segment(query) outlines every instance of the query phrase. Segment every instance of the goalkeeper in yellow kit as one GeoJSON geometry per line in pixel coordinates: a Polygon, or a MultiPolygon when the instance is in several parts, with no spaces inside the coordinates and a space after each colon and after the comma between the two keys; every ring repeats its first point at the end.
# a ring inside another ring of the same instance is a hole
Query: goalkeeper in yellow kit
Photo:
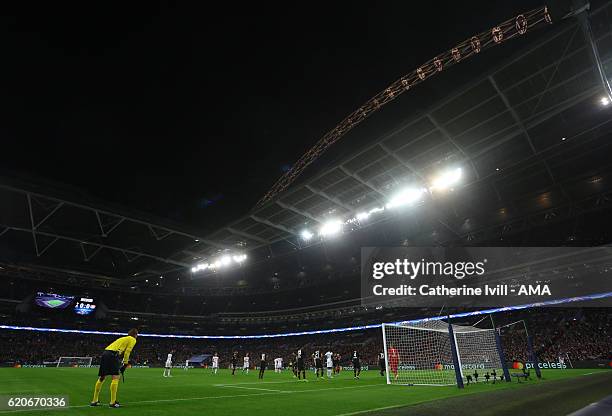
{"type": "Polygon", "coordinates": [[[113,408],[118,408],[119,404],[117,400],[117,392],[119,380],[119,375],[123,373],[129,362],[129,357],[132,350],[136,343],[138,333],[137,329],[131,329],[127,336],[119,338],[106,347],[101,357],[98,379],[95,384],[93,399],[90,406],[99,406],[99,393],[107,375],[112,376],[110,387],[111,398],[109,406],[113,408]]]}

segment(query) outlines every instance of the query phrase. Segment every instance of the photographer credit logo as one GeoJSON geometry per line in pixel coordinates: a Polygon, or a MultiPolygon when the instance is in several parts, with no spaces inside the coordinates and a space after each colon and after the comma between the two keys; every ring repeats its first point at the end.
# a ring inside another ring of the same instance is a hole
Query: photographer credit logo
{"type": "Polygon", "coordinates": [[[388,303],[397,306],[425,307],[459,306],[500,307],[566,298],[601,292],[611,289],[608,284],[597,278],[598,269],[588,264],[603,255],[609,255],[612,262],[612,251],[597,248],[581,249],[565,247],[366,247],[362,249],[362,284],[361,288],[362,304],[380,306],[388,303]],[[571,267],[578,255],[583,258],[582,263],[588,265],[578,270],[571,267]]]}

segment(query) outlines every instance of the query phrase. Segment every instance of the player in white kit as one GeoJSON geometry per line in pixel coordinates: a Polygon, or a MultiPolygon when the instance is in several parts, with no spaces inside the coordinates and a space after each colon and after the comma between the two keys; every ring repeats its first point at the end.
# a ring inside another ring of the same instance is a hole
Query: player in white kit
{"type": "Polygon", "coordinates": [[[166,360],[165,365],[163,377],[172,377],[170,373],[172,366],[172,353],[169,353],[166,360]]]}
{"type": "Polygon", "coordinates": [[[248,375],[249,371],[250,364],[249,359],[249,355],[250,354],[246,353],[243,359],[243,367],[242,371],[247,373],[248,375]]]}
{"type": "Polygon", "coordinates": [[[275,365],[275,373],[281,373],[282,369],[282,358],[278,357],[277,359],[276,357],[274,361],[275,365]]]}
{"type": "Polygon", "coordinates": [[[189,362],[188,358],[185,362],[184,370],[188,370],[189,366],[189,362]]]}
{"type": "Polygon", "coordinates": [[[219,367],[219,358],[216,352],[213,356],[212,359],[212,365],[213,373],[216,375],[219,367]]]}
{"type": "Polygon", "coordinates": [[[327,376],[329,378],[333,378],[332,374],[333,370],[333,353],[329,351],[324,354],[326,358],[326,362],[327,376]]]}

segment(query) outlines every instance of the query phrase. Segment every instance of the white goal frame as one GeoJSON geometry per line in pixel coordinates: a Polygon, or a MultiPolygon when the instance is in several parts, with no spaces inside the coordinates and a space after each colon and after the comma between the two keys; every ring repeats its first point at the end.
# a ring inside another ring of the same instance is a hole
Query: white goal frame
{"type": "Polygon", "coordinates": [[[406,322],[390,324],[382,324],[383,341],[385,360],[385,372],[387,384],[440,386],[457,385],[461,387],[462,382],[467,382],[469,377],[471,382],[485,382],[485,374],[495,370],[498,375],[503,373],[505,365],[496,337],[496,329],[485,329],[469,326],[452,325],[452,333],[447,322],[440,320],[417,322],[406,322]],[[396,373],[391,374],[389,350],[392,344],[398,352],[396,373]],[[479,373],[478,381],[472,376],[471,371],[479,373]]]}
{"type": "Polygon", "coordinates": [[[64,358],[64,360],[69,359],[73,359],[86,360],[87,362],[86,364],[82,364],[82,365],[87,366],[91,366],[92,362],[92,357],[80,357],[62,356],[58,358],[56,367],[59,368],[62,361],[64,358]]]}

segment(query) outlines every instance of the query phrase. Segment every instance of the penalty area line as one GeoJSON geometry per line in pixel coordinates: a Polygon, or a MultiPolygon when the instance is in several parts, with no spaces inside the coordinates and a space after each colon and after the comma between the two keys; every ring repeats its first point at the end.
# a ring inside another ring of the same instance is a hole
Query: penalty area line
{"type": "Polygon", "coordinates": [[[286,391],[275,389],[271,389],[252,387],[239,386],[229,385],[222,385],[217,387],[230,388],[241,389],[254,390],[271,392],[284,393],[290,393],[293,391],[286,391]]]}
{"type": "Polygon", "coordinates": [[[213,384],[213,386],[218,387],[230,386],[239,385],[251,385],[272,384],[286,384],[301,383],[302,381],[296,379],[296,380],[275,381],[271,381],[249,382],[245,382],[231,383],[213,384]]]}
{"type": "Polygon", "coordinates": [[[351,416],[363,414],[368,413],[385,410],[392,409],[409,406],[409,404],[401,404],[397,405],[394,405],[388,406],[369,409],[366,409],[352,412],[339,414],[335,415],[336,416],[351,416]]]}

